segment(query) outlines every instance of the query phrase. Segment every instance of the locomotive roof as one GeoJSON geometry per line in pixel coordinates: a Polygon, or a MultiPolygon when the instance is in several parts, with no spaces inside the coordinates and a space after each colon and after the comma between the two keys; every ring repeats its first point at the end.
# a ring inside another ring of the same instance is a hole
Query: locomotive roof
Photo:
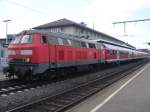
{"type": "Polygon", "coordinates": [[[26,31],[22,31],[27,34],[32,34],[37,33],[44,34],[58,38],[62,38],[74,40],[83,41],[93,43],[98,43],[93,41],[92,41],[88,39],[82,38],[78,36],[66,34],[58,32],[53,32],[42,30],[24,30],[26,31]]]}
{"type": "Polygon", "coordinates": [[[22,31],[24,32],[22,33],[31,34],[37,33],[44,34],[58,38],[64,38],[74,40],[82,41],[90,43],[96,43],[94,44],[102,43],[109,44],[117,46],[126,48],[130,49],[134,49],[135,51],[135,48],[131,47],[129,47],[117,44],[109,41],[103,40],[100,39],[99,41],[91,40],[79,37],[80,36],[76,36],[67,34],[57,32],[56,34],[56,32],[52,32],[43,30],[24,30],[26,31],[22,31]]]}

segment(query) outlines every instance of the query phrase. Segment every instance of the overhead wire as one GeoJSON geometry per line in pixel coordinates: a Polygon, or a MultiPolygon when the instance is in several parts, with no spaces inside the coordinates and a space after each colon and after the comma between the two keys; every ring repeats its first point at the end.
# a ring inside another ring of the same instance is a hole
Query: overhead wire
{"type": "Polygon", "coordinates": [[[96,12],[98,10],[94,4],[93,4],[88,0],[83,0],[90,5],[92,8],[93,6],[93,8],[96,12]]]}
{"type": "Polygon", "coordinates": [[[43,16],[48,16],[48,14],[39,10],[32,8],[22,4],[9,0],[4,0],[4,2],[10,3],[10,4],[21,7],[25,9],[27,9],[33,12],[35,12],[43,16]]]}

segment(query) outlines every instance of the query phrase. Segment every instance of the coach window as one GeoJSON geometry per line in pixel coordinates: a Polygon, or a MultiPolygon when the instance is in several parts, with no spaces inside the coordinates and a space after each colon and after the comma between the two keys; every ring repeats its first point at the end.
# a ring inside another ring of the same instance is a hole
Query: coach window
{"type": "Polygon", "coordinates": [[[113,52],[114,56],[118,55],[117,54],[117,51],[115,49],[113,52]]]}
{"type": "Polygon", "coordinates": [[[95,44],[91,43],[89,43],[89,48],[95,48],[95,44]]]}
{"type": "Polygon", "coordinates": [[[59,43],[57,38],[49,38],[48,41],[49,44],[54,45],[58,45],[59,43]]]}
{"type": "Polygon", "coordinates": [[[111,50],[109,50],[109,55],[113,55],[113,51],[111,50]]]}
{"type": "Polygon", "coordinates": [[[85,42],[81,42],[81,47],[87,48],[87,47],[85,42]]]}
{"type": "Polygon", "coordinates": [[[43,44],[47,43],[46,38],[46,36],[41,36],[41,43],[43,44]]]}

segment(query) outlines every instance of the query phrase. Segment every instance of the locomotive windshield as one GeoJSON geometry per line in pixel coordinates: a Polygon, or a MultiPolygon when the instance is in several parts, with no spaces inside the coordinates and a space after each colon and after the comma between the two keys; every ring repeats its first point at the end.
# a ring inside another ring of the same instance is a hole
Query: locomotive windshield
{"type": "Polygon", "coordinates": [[[31,35],[24,35],[21,40],[21,44],[22,43],[28,44],[26,43],[32,43],[33,41],[33,39],[31,35]]]}
{"type": "Polygon", "coordinates": [[[16,36],[14,41],[10,42],[13,44],[19,44],[21,37],[20,36],[16,36]]]}

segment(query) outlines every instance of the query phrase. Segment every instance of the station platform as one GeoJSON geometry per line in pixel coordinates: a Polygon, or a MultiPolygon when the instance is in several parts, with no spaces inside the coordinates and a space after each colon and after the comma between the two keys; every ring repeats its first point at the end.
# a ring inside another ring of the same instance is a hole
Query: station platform
{"type": "Polygon", "coordinates": [[[1,71],[0,74],[0,82],[2,80],[6,80],[7,79],[3,73],[1,71]]]}
{"type": "Polygon", "coordinates": [[[103,90],[84,101],[67,111],[68,112],[150,112],[150,62],[143,67],[131,74],[126,77],[115,83],[103,90]]]}

